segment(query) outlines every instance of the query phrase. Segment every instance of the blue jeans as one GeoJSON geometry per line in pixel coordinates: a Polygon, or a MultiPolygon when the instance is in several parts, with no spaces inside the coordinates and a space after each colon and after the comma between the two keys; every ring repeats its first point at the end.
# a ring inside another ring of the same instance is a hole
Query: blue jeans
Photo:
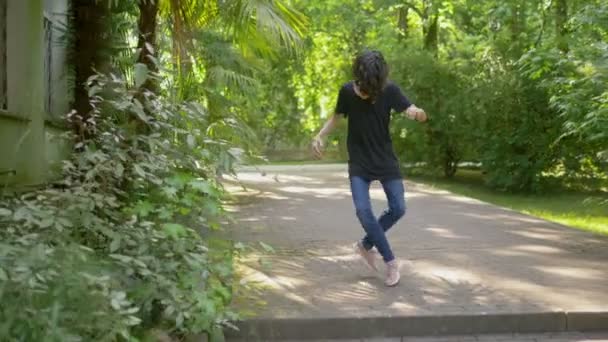
{"type": "Polygon", "coordinates": [[[385,233],[406,213],[405,197],[405,193],[402,179],[396,179],[381,182],[388,201],[388,207],[378,219],[374,215],[372,209],[369,190],[372,180],[357,176],[352,176],[350,180],[352,196],[357,216],[366,233],[362,241],[364,247],[369,250],[375,246],[383,258],[385,262],[389,262],[395,259],[385,233]]]}

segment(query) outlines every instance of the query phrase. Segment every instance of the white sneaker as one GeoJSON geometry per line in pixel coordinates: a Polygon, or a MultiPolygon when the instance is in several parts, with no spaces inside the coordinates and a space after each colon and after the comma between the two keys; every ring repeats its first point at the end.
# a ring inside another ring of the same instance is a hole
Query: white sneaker
{"type": "Polygon", "coordinates": [[[376,265],[376,257],[374,252],[370,250],[366,250],[361,241],[358,241],[354,246],[355,252],[360,255],[365,262],[372,270],[377,271],[378,271],[378,269],[376,265]]]}
{"type": "Polygon", "coordinates": [[[391,287],[395,286],[400,282],[399,262],[395,259],[385,264],[387,267],[387,273],[385,283],[386,286],[391,287]]]}

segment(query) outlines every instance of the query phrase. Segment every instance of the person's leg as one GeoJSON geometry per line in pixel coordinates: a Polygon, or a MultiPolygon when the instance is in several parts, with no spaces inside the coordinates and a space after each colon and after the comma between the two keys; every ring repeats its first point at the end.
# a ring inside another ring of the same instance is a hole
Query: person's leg
{"type": "Polygon", "coordinates": [[[386,233],[396,222],[404,216],[406,212],[405,191],[402,178],[383,182],[382,183],[383,188],[388,201],[388,209],[386,209],[379,219],[379,223],[383,228],[386,233]]]}
{"type": "MultiPolygon", "coordinates": [[[[405,198],[404,196],[405,192],[402,179],[395,179],[381,182],[388,201],[388,207],[379,218],[378,221],[384,232],[388,231],[397,221],[405,215],[406,209],[405,198]]],[[[363,245],[366,249],[370,250],[374,245],[368,235],[363,240],[363,245]]]]}
{"type": "Polygon", "coordinates": [[[394,257],[389,244],[386,238],[384,230],[374,215],[372,209],[369,191],[371,181],[357,176],[350,178],[352,196],[357,216],[367,235],[365,239],[379,250],[378,251],[382,256],[385,262],[390,262],[394,260],[394,257]]]}

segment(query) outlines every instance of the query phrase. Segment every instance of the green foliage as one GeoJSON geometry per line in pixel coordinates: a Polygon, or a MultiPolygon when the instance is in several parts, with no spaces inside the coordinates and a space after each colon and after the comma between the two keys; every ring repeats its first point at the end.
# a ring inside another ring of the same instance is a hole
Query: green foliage
{"type": "Polygon", "coordinates": [[[214,178],[218,165],[230,146],[216,136],[210,137],[205,130],[209,125],[204,107],[195,103],[172,104],[150,93],[139,96],[138,91],[130,90],[121,78],[97,75],[89,80],[94,112],[89,124],[97,134],[75,146],[79,151],[63,164],[63,181],[40,190],[7,199],[0,213],[2,247],[0,251],[0,298],[2,302],[0,332],[3,340],[77,341],[82,340],[111,341],[120,339],[133,340],[151,328],[160,328],[176,334],[207,332],[235,316],[226,309],[231,297],[230,255],[213,261],[203,233],[217,228],[222,212],[220,201],[221,187],[214,178]],[[143,123],[148,127],[149,134],[140,134],[135,127],[143,123]]]}
{"type": "Polygon", "coordinates": [[[391,56],[393,77],[403,88],[408,90],[408,95],[413,102],[424,104],[424,109],[433,114],[427,125],[422,125],[401,119],[394,127],[396,130],[394,139],[397,151],[407,161],[417,162],[424,161],[432,169],[441,170],[446,177],[451,177],[455,174],[459,162],[474,159],[474,151],[470,146],[472,137],[470,129],[472,125],[473,112],[469,110],[472,103],[471,98],[471,89],[467,87],[466,79],[458,65],[435,60],[430,53],[422,52],[404,57],[391,56]]]}
{"type": "MultiPolygon", "coordinates": [[[[608,117],[607,97],[608,53],[606,42],[608,38],[607,5],[601,1],[518,1],[429,0],[333,1],[298,3],[312,19],[311,31],[301,61],[290,64],[291,75],[279,75],[295,92],[303,118],[298,117],[301,132],[315,132],[332,113],[339,86],[351,77],[349,69],[353,54],[366,46],[383,51],[391,67],[391,77],[418,106],[427,110],[431,120],[423,126],[394,115],[393,141],[401,160],[405,162],[424,162],[428,172],[441,172],[448,177],[454,176],[460,161],[481,163],[487,184],[496,189],[510,191],[537,192],[553,184],[557,176],[563,183],[574,179],[585,182],[602,177],[606,172],[608,117]]],[[[292,135],[291,146],[303,146],[301,135],[292,135]]],[[[281,122],[281,114],[274,114],[272,122],[281,122]]],[[[340,131],[335,137],[343,144],[344,134],[340,131]]],[[[282,114],[285,121],[292,114],[282,114]]]]}
{"type": "Polygon", "coordinates": [[[570,51],[566,56],[562,52],[549,46],[529,51],[521,60],[522,72],[550,95],[549,103],[551,107],[564,121],[559,142],[563,145],[567,145],[563,150],[563,164],[567,174],[595,176],[605,171],[605,159],[604,154],[608,145],[608,89],[606,85],[608,81],[608,47],[604,41],[608,35],[608,23],[605,19],[608,8],[605,4],[589,4],[574,16],[570,23],[572,34],[585,38],[570,43],[570,51]]]}
{"type": "Polygon", "coordinates": [[[542,187],[542,174],[556,164],[559,145],[555,144],[560,132],[562,121],[548,107],[547,94],[533,83],[519,76],[514,67],[499,58],[488,56],[480,62],[478,78],[474,81],[475,87],[476,110],[479,115],[476,119],[478,129],[476,136],[479,142],[478,156],[486,173],[486,181],[494,188],[512,191],[539,191],[542,187]]]}
{"type": "MultiPolygon", "coordinates": [[[[291,60],[296,54],[307,27],[307,18],[283,0],[208,1],[164,0],[159,2],[158,18],[153,18],[134,2],[109,0],[100,2],[77,2],[72,13],[88,19],[66,30],[65,41],[90,42],[101,49],[85,49],[73,63],[81,63],[76,95],[81,105],[69,119],[79,137],[73,153],[63,166],[63,180],[26,194],[2,197],[0,208],[0,302],[0,340],[87,341],[145,340],[151,331],[165,331],[177,337],[200,332],[216,332],[237,317],[226,308],[232,297],[232,243],[213,243],[208,234],[220,228],[220,219],[225,219],[221,203],[222,189],[216,177],[232,170],[232,164],[241,153],[252,155],[257,148],[254,119],[277,111],[277,101],[268,101],[262,109],[257,99],[261,93],[270,100],[275,90],[284,91],[285,82],[268,87],[261,86],[262,75],[272,80],[271,69],[284,71],[281,56],[291,60]],[[141,52],[132,48],[138,39],[137,23],[143,19],[158,31],[157,40],[148,42],[155,51],[149,65],[133,63],[141,52]],[[92,67],[115,74],[92,76],[85,90],[79,86],[90,74],[92,67]],[[152,78],[158,86],[145,86],[152,78]],[[85,33],[77,29],[94,27],[85,33]]],[[[295,107],[294,97],[283,91],[288,104],[278,109],[295,107]]],[[[270,130],[279,131],[286,125],[284,120],[270,130]]]]}

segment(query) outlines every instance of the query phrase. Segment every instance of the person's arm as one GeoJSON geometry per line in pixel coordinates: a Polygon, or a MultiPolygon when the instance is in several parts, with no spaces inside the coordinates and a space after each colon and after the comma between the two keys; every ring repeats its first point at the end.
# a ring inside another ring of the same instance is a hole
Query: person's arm
{"type": "Polygon", "coordinates": [[[424,110],[423,110],[412,103],[408,99],[397,85],[391,83],[389,91],[391,98],[391,106],[396,113],[402,113],[408,118],[419,122],[423,122],[427,121],[427,115],[424,110]]]}
{"type": "Polygon", "coordinates": [[[325,137],[331,133],[337,125],[339,121],[342,116],[341,114],[334,114],[324,125],[318,134],[313,138],[312,147],[314,153],[317,158],[322,158],[322,152],[324,145],[324,141],[325,137]]]}

